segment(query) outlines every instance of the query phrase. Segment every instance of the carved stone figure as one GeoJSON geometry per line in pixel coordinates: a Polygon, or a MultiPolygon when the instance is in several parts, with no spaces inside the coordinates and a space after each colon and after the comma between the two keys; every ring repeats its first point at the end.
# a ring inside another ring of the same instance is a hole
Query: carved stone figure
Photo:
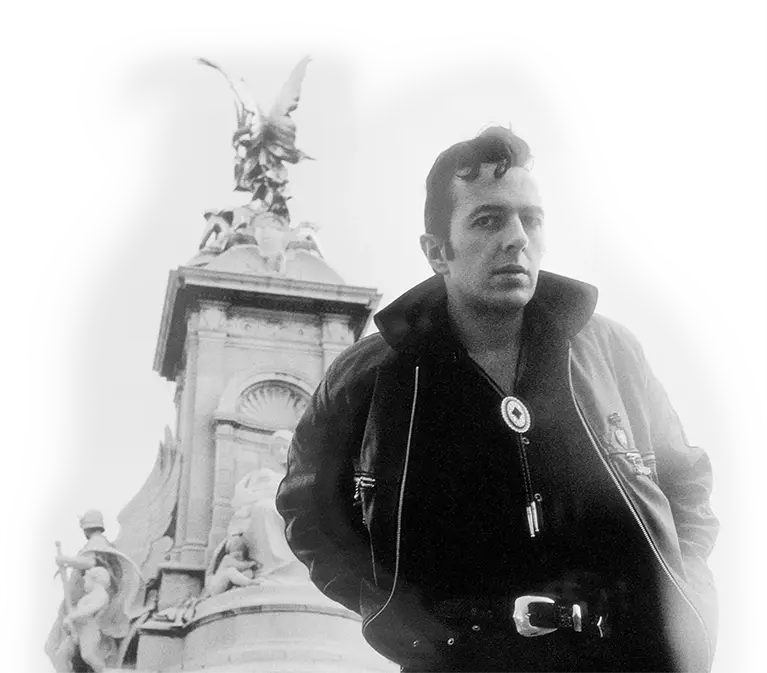
{"type": "Polygon", "coordinates": [[[281,217],[268,212],[255,219],[253,225],[254,235],[259,252],[266,263],[267,269],[284,275],[286,259],[285,254],[291,238],[291,231],[287,222],[281,217]]]}
{"type": "Polygon", "coordinates": [[[82,516],[79,523],[88,542],[75,556],[62,555],[59,544],[56,559],[63,580],[65,597],[46,644],[46,651],[57,671],[87,671],[86,665],[95,671],[103,670],[103,666],[120,666],[120,641],[129,634],[132,621],[142,616],[141,596],[142,582],[140,570],[133,560],[118,550],[104,535],[103,515],[93,509],[82,516]]]}
{"type": "Polygon", "coordinates": [[[230,246],[234,231],[232,224],[232,211],[207,211],[204,215],[206,222],[206,228],[198,248],[201,250],[208,248],[219,252],[225,250],[230,246]]]}
{"type": "Polygon", "coordinates": [[[308,574],[305,567],[298,561],[286,542],[284,521],[275,508],[275,495],[286,470],[287,451],[292,433],[285,431],[278,431],[273,435],[272,452],[273,467],[266,464],[245,476],[235,487],[235,493],[231,503],[235,511],[228,529],[229,535],[241,535],[250,545],[252,558],[258,563],[256,578],[263,584],[294,584],[308,581],[308,574]]]}
{"type": "Polygon", "coordinates": [[[67,634],[54,655],[54,665],[57,671],[74,671],[74,659],[78,651],[81,659],[96,673],[100,673],[106,669],[106,658],[109,652],[109,645],[102,645],[102,633],[99,623],[99,617],[109,604],[110,596],[108,591],[111,581],[109,573],[104,567],[96,566],[85,571],[84,576],[84,592],[74,608],[68,611],[62,622],[62,628],[67,634]]]}
{"type": "Polygon", "coordinates": [[[324,258],[317,236],[319,226],[311,222],[301,222],[298,226],[291,230],[291,239],[287,247],[288,250],[304,250],[320,258],[324,258]]]}
{"type": "Polygon", "coordinates": [[[190,597],[182,600],[176,604],[156,612],[152,616],[153,620],[161,622],[169,622],[176,626],[183,626],[192,620],[195,615],[197,606],[207,595],[206,591],[200,597],[190,597]]]}
{"type": "Polygon", "coordinates": [[[283,162],[294,164],[309,157],[295,146],[296,126],[290,115],[298,106],[301,86],[310,58],[306,56],[296,65],[268,114],[264,114],[258,106],[253,104],[242,80],[235,82],[218,66],[206,59],[199,59],[200,63],[217,69],[227,80],[235,96],[238,127],[233,136],[233,144],[237,157],[235,164],[236,190],[252,193],[254,201],[260,201],[272,212],[287,219],[287,204],[283,191],[287,181],[287,172],[283,162]]]}
{"type": "Polygon", "coordinates": [[[221,252],[236,244],[256,244],[256,239],[250,229],[255,217],[263,211],[256,202],[247,205],[226,210],[209,211],[205,212],[206,228],[199,246],[200,250],[206,250],[210,252],[221,252]]]}
{"type": "Polygon", "coordinates": [[[231,535],[219,547],[214,554],[210,569],[206,576],[206,595],[214,596],[233,588],[248,586],[260,583],[254,576],[258,566],[256,561],[250,560],[248,542],[240,535],[231,535]]]}

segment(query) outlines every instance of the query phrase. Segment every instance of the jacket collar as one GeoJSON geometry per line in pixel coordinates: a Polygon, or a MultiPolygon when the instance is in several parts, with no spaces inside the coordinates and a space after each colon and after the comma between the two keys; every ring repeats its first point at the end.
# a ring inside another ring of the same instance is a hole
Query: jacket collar
{"type": "MultiPolygon", "coordinates": [[[[417,349],[436,328],[436,317],[446,301],[446,290],[442,277],[435,275],[411,289],[376,314],[374,320],[384,339],[395,350],[417,349]]],[[[537,322],[545,322],[568,338],[578,334],[591,317],[596,305],[598,293],[597,288],[586,283],[545,271],[540,271],[535,293],[525,310],[525,319],[537,322]]]]}

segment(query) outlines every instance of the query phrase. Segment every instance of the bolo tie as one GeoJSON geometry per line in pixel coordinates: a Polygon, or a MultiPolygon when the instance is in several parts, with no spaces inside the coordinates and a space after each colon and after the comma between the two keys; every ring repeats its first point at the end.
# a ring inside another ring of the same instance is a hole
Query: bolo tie
{"type": "Polygon", "coordinates": [[[525,516],[531,538],[535,538],[541,531],[543,521],[542,510],[542,496],[533,489],[528,459],[528,448],[531,442],[526,435],[532,426],[532,419],[531,412],[522,400],[514,396],[505,396],[501,402],[501,415],[505,423],[515,434],[523,477],[525,497],[525,516]]]}

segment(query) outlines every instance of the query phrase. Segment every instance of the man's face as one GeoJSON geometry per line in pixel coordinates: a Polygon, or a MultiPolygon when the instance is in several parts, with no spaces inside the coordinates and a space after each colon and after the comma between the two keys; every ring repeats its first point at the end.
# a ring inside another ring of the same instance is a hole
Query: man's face
{"type": "Polygon", "coordinates": [[[453,209],[450,225],[450,240],[454,254],[453,260],[445,260],[444,277],[448,292],[458,303],[491,310],[515,310],[523,308],[532,297],[536,287],[543,248],[543,214],[541,201],[535,181],[525,169],[517,167],[512,168],[499,178],[494,177],[495,164],[483,164],[477,178],[473,182],[454,178],[452,187],[453,209]]]}

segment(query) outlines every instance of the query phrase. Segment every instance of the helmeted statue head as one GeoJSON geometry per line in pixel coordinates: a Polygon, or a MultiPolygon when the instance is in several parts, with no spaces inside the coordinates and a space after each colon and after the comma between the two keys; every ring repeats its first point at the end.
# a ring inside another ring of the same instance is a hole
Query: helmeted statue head
{"type": "Polygon", "coordinates": [[[101,512],[97,510],[88,510],[80,519],[80,527],[86,534],[90,531],[99,530],[103,532],[105,530],[103,516],[101,512]]]}

